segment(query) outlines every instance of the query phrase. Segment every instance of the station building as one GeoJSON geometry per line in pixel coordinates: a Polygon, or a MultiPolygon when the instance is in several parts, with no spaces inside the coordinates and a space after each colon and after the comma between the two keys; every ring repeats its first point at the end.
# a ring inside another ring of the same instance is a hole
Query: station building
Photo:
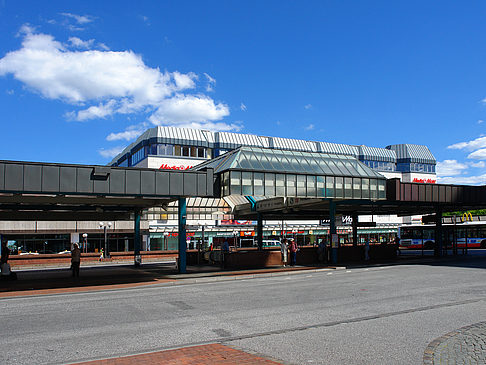
{"type": "MultiPolygon", "coordinates": [[[[229,189],[229,181],[239,181],[242,187],[238,190],[221,192],[221,198],[190,198],[187,205],[188,241],[189,248],[194,248],[196,243],[204,239],[205,245],[228,240],[237,247],[253,246],[256,221],[235,221],[232,211],[239,204],[247,203],[249,199],[265,199],[265,187],[276,186],[270,196],[299,196],[299,189],[310,186],[315,188],[316,197],[326,197],[318,192],[327,182],[302,180],[302,171],[306,169],[312,170],[315,165],[313,155],[328,158],[329,162],[319,162],[320,173],[338,171],[344,178],[336,178],[331,188],[341,189],[352,183],[349,161],[356,160],[385,178],[399,178],[402,182],[436,183],[436,160],[426,145],[398,144],[383,147],[359,146],[334,143],[226,132],[213,132],[205,130],[159,126],[147,130],[134,142],[128,146],[110,162],[110,166],[139,167],[172,170],[188,170],[242,147],[249,147],[243,152],[242,170],[249,167],[258,172],[247,173],[244,177],[236,171],[222,183],[221,189],[229,189]],[[283,171],[296,172],[294,176],[286,174],[286,181],[280,182],[282,189],[278,189],[279,181],[268,182],[266,178],[277,163],[283,171]],[[273,161],[259,152],[258,148],[278,152],[273,161]]],[[[154,250],[175,249],[177,244],[177,203],[171,203],[167,207],[150,209],[144,216],[149,231],[145,248],[154,250]]],[[[295,237],[300,244],[315,243],[328,233],[328,222],[321,220],[305,221],[264,221],[264,238],[270,241],[283,235],[295,237]]],[[[368,239],[373,242],[383,242],[391,240],[395,236],[399,225],[420,220],[420,217],[401,217],[386,215],[372,216],[359,216],[359,222],[376,222],[376,227],[361,228],[359,232],[362,240],[368,239]]],[[[343,216],[338,227],[341,243],[347,242],[351,233],[351,217],[343,216]]]]}
{"type": "MultiPolygon", "coordinates": [[[[197,242],[203,242],[206,246],[227,240],[236,247],[255,246],[256,221],[236,220],[232,213],[236,207],[251,200],[265,199],[265,190],[274,187],[270,196],[298,197],[301,191],[312,192],[316,198],[324,197],[323,189],[347,192],[356,181],[353,176],[374,175],[387,178],[398,178],[404,182],[436,183],[436,159],[425,145],[397,144],[384,147],[359,146],[326,142],[225,132],[215,132],[195,129],[158,126],[147,130],[109,163],[112,167],[137,167],[162,170],[189,170],[242,148],[239,162],[242,171],[249,168],[254,172],[239,173],[237,169],[224,175],[219,198],[187,198],[187,238],[188,248],[195,248],[197,242]],[[318,175],[337,175],[334,181],[306,180],[302,177],[308,172],[318,175]],[[285,178],[278,174],[275,170],[284,171],[285,178]]],[[[20,250],[42,253],[54,253],[68,249],[73,242],[88,241],[88,251],[95,251],[103,246],[104,230],[108,233],[110,251],[133,251],[133,225],[131,221],[102,222],[82,220],[59,222],[37,221],[0,221],[0,232],[20,250]]],[[[176,250],[178,243],[177,201],[162,207],[152,208],[144,212],[141,223],[142,239],[142,250],[176,250]]],[[[316,244],[327,236],[329,231],[329,221],[316,219],[303,221],[264,221],[264,239],[270,242],[284,236],[294,236],[300,244],[316,244]]],[[[359,216],[359,222],[375,222],[377,226],[359,229],[360,239],[375,242],[386,242],[394,237],[400,224],[413,222],[421,217],[399,217],[391,215],[359,216]]],[[[337,226],[342,244],[351,238],[351,217],[341,216],[337,226]]],[[[380,194],[380,185],[373,186],[373,178],[368,181],[370,194],[380,194]]]]}

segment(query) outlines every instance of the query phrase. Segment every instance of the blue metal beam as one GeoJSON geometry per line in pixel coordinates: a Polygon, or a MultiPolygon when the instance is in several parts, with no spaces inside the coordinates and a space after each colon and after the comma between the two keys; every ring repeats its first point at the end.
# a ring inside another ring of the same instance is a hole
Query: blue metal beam
{"type": "Polygon", "coordinates": [[[178,256],[178,263],[179,273],[186,273],[186,253],[187,249],[186,236],[186,221],[187,217],[186,198],[179,197],[178,202],[178,249],[179,247],[178,256]]]}

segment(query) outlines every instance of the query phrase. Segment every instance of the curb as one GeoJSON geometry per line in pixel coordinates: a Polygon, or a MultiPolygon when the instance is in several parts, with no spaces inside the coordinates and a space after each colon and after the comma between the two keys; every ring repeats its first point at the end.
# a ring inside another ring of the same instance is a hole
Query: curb
{"type": "Polygon", "coordinates": [[[423,359],[423,365],[434,365],[434,360],[435,352],[438,346],[449,339],[466,331],[470,329],[478,327],[482,325],[486,325],[486,321],[484,322],[480,322],[460,328],[456,330],[450,332],[432,341],[426,348],[424,352],[423,359]]]}

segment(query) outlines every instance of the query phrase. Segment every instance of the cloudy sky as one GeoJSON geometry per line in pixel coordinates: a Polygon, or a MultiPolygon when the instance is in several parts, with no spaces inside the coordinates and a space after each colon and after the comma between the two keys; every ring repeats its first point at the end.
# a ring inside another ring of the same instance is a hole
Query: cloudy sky
{"type": "Polygon", "coordinates": [[[486,49],[482,30],[486,28],[486,2],[362,1],[170,1],[47,1],[0,0],[0,98],[2,133],[0,159],[99,164],[104,164],[146,129],[157,125],[180,126],[381,147],[398,143],[426,144],[437,158],[439,183],[486,184],[486,49]]]}

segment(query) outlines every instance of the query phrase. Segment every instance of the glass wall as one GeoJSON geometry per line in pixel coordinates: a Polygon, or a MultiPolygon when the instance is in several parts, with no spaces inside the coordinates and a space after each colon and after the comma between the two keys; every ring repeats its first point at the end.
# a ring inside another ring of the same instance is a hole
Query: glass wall
{"type": "Polygon", "coordinates": [[[331,198],[360,199],[386,199],[386,181],[381,179],[358,178],[335,176],[322,176],[291,174],[279,174],[258,172],[240,171],[227,171],[221,174],[221,191],[223,196],[232,195],[241,195],[274,197],[308,197],[331,198]]]}

